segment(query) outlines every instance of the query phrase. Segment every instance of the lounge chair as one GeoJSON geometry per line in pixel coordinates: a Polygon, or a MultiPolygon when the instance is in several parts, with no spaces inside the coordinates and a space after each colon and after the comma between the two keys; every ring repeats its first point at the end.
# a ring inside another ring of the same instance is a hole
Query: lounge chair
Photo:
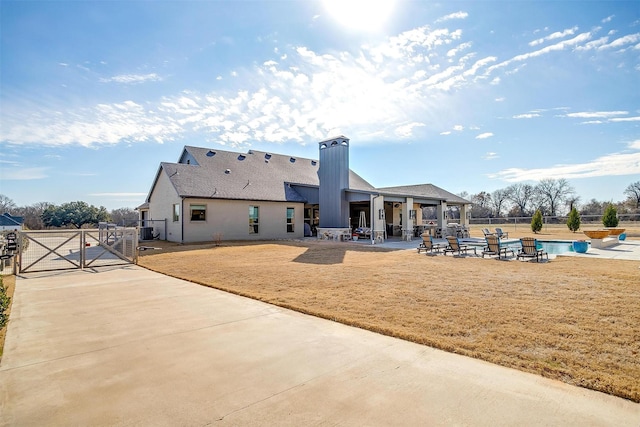
{"type": "Polygon", "coordinates": [[[500,260],[503,253],[506,259],[507,255],[508,257],[507,253],[511,251],[511,256],[515,256],[515,252],[511,249],[507,247],[502,247],[500,243],[500,238],[496,236],[486,236],[487,247],[482,252],[483,259],[485,255],[497,255],[500,260]]]}
{"type": "Polygon", "coordinates": [[[477,256],[476,247],[461,244],[458,238],[454,236],[447,236],[448,246],[444,250],[445,256],[449,252],[457,252],[459,256],[464,252],[466,253],[472,250],[477,256]]]}
{"type": "Polygon", "coordinates": [[[488,236],[492,236],[496,234],[492,232],[487,228],[483,228],[482,231],[484,235],[485,239],[488,236]]]}
{"type": "Polygon", "coordinates": [[[517,255],[517,259],[524,258],[535,258],[538,263],[541,258],[546,255],[548,261],[548,253],[543,250],[537,248],[537,239],[530,237],[526,237],[520,239],[522,247],[521,251],[517,255]]]}
{"type": "Polygon", "coordinates": [[[423,250],[426,252],[440,252],[440,250],[446,248],[446,245],[441,243],[434,243],[432,236],[427,233],[423,233],[421,236],[423,240],[417,249],[419,254],[423,250]]]}
{"type": "Polygon", "coordinates": [[[495,228],[495,235],[500,238],[508,238],[508,232],[505,232],[501,229],[503,228],[495,228]]]}

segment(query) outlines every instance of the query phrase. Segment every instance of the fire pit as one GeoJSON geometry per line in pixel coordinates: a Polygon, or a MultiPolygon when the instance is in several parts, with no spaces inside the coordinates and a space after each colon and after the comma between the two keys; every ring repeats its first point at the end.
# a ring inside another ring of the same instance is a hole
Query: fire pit
{"type": "Polygon", "coordinates": [[[583,233],[592,239],[603,239],[609,236],[610,232],[609,230],[587,230],[583,231],[583,233]]]}
{"type": "Polygon", "coordinates": [[[609,228],[608,230],[611,236],[618,236],[626,231],[625,230],[624,228],[609,228]]]}

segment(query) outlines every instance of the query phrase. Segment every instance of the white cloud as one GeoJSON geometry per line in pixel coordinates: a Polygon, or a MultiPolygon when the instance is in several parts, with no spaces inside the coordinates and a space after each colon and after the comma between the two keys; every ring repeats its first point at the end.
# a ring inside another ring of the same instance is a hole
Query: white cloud
{"type": "Polygon", "coordinates": [[[621,37],[615,40],[610,43],[599,46],[599,50],[606,49],[613,49],[620,48],[626,45],[636,43],[640,40],[640,33],[636,33],[621,37]]]}
{"type": "Polygon", "coordinates": [[[426,125],[423,123],[413,122],[397,127],[395,130],[395,134],[400,137],[405,138],[407,138],[413,136],[413,129],[417,127],[422,127],[426,125]]]}
{"type": "Polygon", "coordinates": [[[518,119],[528,119],[537,117],[541,117],[541,115],[537,113],[527,113],[525,114],[515,115],[511,118],[518,119]]]}
{"type": "Polygon", "coordinates": [[[453,130],[458,131],[463,131],[464,129],[465,128],[461,125],[454,125],[453,130]]]}
{"type": "Polygon", "coordinates": [[[547,41],[567,37],[565,36],[573,35],[578,29],[577,25],[571,29],[567,29],[561,32],[555,32],[547,36],[530,42],[529,45],[533,47],[534,46],[541,44],[547,41]]]}
{"type": "Polygon", "coordinates": [[[495,135],[494,134],[490,132],[485,132],[487,133],[483,133],[476,136],[475,139],[486,139],[491,137],[495,135]]]}
{"type": "Polygon", "coordinates": [[[626,111],[601,111],[599,112],[582,112],[570,113],[566,114],[566,117],[575,118],[608,118],[622,115],[626,115],[629,113],[626,111]]]}
{"type": "Polygon", "coordinates": [[[467,12],[460,11],[458,12],[452,13],[448,15],[444,16],[440,18],[435,21],[437,23],[443,22],[455,19],[465,19],[469,16],[467,12]]]}
{"type": "Polygon", "coordinates": [[[500,157],[499,156],[497,153],[493,152],[487,152],[482,158],[485,160],[492,160],[500,157]]]}
{"type": "Polygon", "coordinates": [[[14,168],[1,168],[0,175],[3,180],[33,180],[44,179],[48,177],[46,173],[48,168],[44,167],[33,167],[31,168],[18,167],[14,168]]]}
{"type": "Polygon", "coordinates": [[[603,19],[602,20],[601,22],[603,23],[607,23],[612,21],[615,16],[616,15],[611,15],[603,19]]]}
{"type": "Polygon", "coordinates": [[[149,74],[129,74],[117,75],[112,77],[106,78],[101,78],[100,81],[104,83],[108,83],[112,82],[126,84],[137,84],[152,81],[160,81],[163,79],[155,73],[151,73],[149,74]]]}
{"type": "MultiPolygon", "coordinates": [[[[502,179],[508,182],[516,182],[532,180],[536,181],[549,178],[554,179],[574,179],[607,176],[635,175],[640,174],[640,151],[629,153],[616,153],[608,154],[586,163],[580,164],[557,165],[547,168],[526,169],[518,168],[509,168],[488,176],[492,178],[502,179]]],[[[640,150],[640,139],[629,144],[629,148],[635,150],[640,150]]]]}
{"type": "Polygon", "coordinates": [[[449,131],[444,131],[439,134],[441,135],[449,135],[453,132],[449,131]]]}

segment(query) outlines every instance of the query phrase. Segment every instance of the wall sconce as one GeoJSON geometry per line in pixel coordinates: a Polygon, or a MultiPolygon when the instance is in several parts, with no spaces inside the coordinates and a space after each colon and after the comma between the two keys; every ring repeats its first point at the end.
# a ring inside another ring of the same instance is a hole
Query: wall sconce
{"type": "Polygon", "coordinates": [[[379,219],[382,220],[385,218],[385,213],[384,209],[379,209],[379,219]]]}
{"type": "Polygon", "coordinates": [[[397,203],[396,202],[393,206],[395,207],[393,208],[398,208],[400,205],[397,203]]]}
{"type": "Polygon", "coordinates": [[[411,210],[410,209],[409,214],[410,219],[414,219],[416,216],[416,210],[411,210]]]}

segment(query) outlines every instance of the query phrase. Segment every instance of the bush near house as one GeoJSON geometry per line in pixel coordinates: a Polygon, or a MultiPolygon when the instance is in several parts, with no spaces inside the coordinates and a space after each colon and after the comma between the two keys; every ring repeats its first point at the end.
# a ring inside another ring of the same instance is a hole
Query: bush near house
{"type": "Polygon", "coordinates": [[[8,320],[8,310],[10,301],[10,297],[7,295],[7,291],[3,283],[1,275],[0,278],[0,328],[4,327],[8,320]]]}
{"type": "Polygon", "coordinates": [[[576,208],[574,206],[568,215],[567,222],[568,229],[574,232],[576,232],[580,227],[581,223],[580,216],[576,208]]]}

